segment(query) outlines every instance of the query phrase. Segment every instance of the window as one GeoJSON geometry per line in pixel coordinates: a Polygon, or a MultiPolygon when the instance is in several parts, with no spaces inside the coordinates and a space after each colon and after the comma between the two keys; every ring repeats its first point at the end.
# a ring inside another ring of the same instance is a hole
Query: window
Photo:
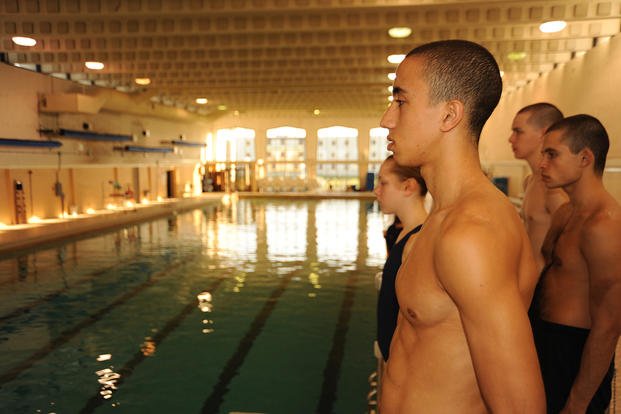
{"type": "Polygon", "coordinates": [[[286,126],[267,130],[267,146],[266,151],[268,164],[266,174],[268,178],[284,177],[293,178],[305,178],[306,131],[303,129],[286,126]]]}

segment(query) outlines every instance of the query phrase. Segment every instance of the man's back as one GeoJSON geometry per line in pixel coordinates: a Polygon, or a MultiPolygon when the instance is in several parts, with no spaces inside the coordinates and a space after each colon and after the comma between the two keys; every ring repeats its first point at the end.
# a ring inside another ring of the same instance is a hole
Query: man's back
{"type": "MultiPolygon", "coordinates": [[[[514,208],[487,180],[483,179],[462,190],[462,196],[452,206],[434,211],[427,220],[408,257],[402,266],[397,279],[397,294],[401,310],[385,378],[382,399],[382,412],[433,413],[486,413],[487,409],[475,374],[488,370],[488,364],[500,362],[506,366],[504,350],[490,349],[487,355],[477,354],[474,366],[472,352],[478,353],[487,348],[485,336],[525,342],[524,348],[532,347],[525,310],[530,300],[536,281],[536,273],[528,240],[514,208]],[[509,327],[525,332],[501,332],[509,327]],[[484,263],[478,262],[481,254],[488,255],[484,263]],[[480,252],[485,246],[489,246],[489,252],[480,252]],[[468,343],[476,342],[473,352],[468,343]],[[478,273],[488,275],[478,280],[478,273]],[[469,251],[468,244],[477,251],[469,251]],[[485,333],[478,330],[496,330],[485,333]],[[449,251],[456,247],[462,251],[449,251]],[[490,267],[495,275],[490,277],[490,267]],[[479,264],[487,269],[478,269],[479,264]]],[[[524,412],[528,412],[528,402],[524,402],[524,412]]],[[[514,350],[515,343],[507,347],[514,350]]]]}

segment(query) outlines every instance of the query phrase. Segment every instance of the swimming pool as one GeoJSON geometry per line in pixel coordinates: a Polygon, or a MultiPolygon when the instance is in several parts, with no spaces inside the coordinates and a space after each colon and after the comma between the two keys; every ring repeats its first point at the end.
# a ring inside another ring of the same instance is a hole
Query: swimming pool
{"type": "Polygon", "coordinates": [[[54,246],[0,260],[0,412],[15,413],[165,413],[218,413],[241,412],[276,413],[362,413],[367,411],[368,376],[375,368],[372,346],[375,329],[376,292],[373,277],[386,259],[381,216],[373,202],[358,200],[238,200],[229,204],[213,203],[193,211],[54,246]]]}

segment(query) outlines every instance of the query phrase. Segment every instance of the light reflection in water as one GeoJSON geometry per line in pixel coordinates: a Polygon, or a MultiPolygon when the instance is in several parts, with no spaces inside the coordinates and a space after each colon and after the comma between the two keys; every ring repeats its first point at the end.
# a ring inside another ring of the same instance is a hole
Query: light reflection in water
{"type": "Polygon", "coordinates": [[[202,292],[197,295],[198,301],[198,306],[201,311],[206,313],[207,312],[211,312],[213,308],[213,306],[211,302],[212,298],[212,296],[210,292],[202,292]]]}
{"type": "Polygon", "coordinates": [[[268,259],[272,261],[284,262],[289,261],[305,260],[307,251],[307,238],[308,206],[305,204],[292,204],[288,205],[267,205],[265,209],[265,223],[267,223],[266,233],[268,254],[268,259]]]}
{"type": "Polygon", "coordinates": [[[355,262],[358,254],[358,240],[360,203],[356,200],[331,200],[328,202],[322,202],[317,205],[315,222],[317,230],[317,257],[319,261],[355,262]]]}
{"type": "Polygon", "coordinates": [[[152,356],[155,354],[156,350],[156,344],[154,340],[151,337],[147,336],[144,341],[140,348],[141,352],[144,356],[152,356]]]}
{"type": "Polygon", "coordinates": [[[120,374],[116,373],[110,368],[106,368],[95,372],[98,377],[98,383],[101,384],[100,395],[105,399],[110,399],[114,391],[117,390],[116,384],[119,378],[120,378],[120,374]]]}

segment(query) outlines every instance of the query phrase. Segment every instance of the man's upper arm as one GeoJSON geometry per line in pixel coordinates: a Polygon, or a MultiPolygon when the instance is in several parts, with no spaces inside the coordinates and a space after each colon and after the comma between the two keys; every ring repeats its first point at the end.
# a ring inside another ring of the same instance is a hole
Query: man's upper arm
{"type": "Polygon", "coordinates": [[[621,220],[600,222],[585,229],[581,245],[582,252],[587,263],[589,274],[591,315],[593,324],[600,323],[606,324],[617,332],[621,332],[621,309],[619,305],[621,301],[621,220]]]}
{"type": "Polygon", "coordinates": [[[493,412],[530,404],[535,408],[542,395],[539,370],[528,320],[518,287],[518,248],[508,231],[499,231],[490,223],[471,223],[457,226],[443,234],[436,249],[434,261],[439,279],[458,308],[482,395],[493,412]]]}

